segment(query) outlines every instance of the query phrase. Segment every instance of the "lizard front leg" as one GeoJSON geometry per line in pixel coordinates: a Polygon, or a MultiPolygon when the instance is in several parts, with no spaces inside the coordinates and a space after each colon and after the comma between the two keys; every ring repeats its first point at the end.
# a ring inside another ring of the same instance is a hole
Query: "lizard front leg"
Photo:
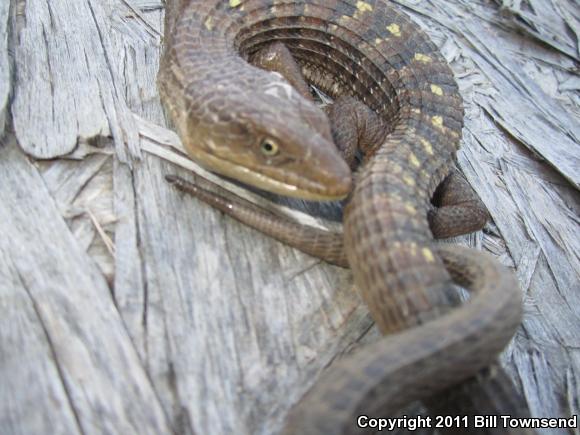
{"type": "Polygon", "coordinates": [[[433,203],[434,207],[429,211],[428,215],[430,227],[432,232],[436,238],[448,238],[480,230],[484,227],[489,218],[488,210],[472,188],[459,172],[454,171],[439,185],[433,198],[433,203]]]}
{"type": "MultiPolygon", "coordinates": [[[[437,187],[432,201],[433,207],[428,210],[428,218],[431,230],[435,238],[448,238],[480,230],[490,217],[485,206],[463,176],[455,170],[437,187]]],[[[353,167],[355,153],[358,148],[363,152],[365,161],[371,158],[375,152],[382,144],[389,131],[386,122],[364,104],[351,97],[341,97],[327,111],[331,123],[333,139],[349,165],[353,167]]]]}

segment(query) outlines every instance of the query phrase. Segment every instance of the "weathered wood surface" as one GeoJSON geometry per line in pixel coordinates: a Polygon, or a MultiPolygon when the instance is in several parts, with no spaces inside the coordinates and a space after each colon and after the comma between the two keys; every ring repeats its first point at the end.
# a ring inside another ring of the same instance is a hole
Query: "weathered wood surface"
{"type": "Polygon", "coordinates": [[[8,38],[9,2],[2,2],[0,5],[0,132],[4,131],[8,106],[10,86],[8,47],[8,38]]]}
{"type": "MultiPolygon", "coordinates": [[[[349,272],[325,264],[271,240],[172,190],[163,180],[164,174],[200,171],[176,151],[176,136],[166,129],[155,86],[161,39],[163,4],[154,0],[70,0],[66,1],[16,0],[0,2],[0,119],[8,118],[0,156],[0,430],[1,434],[90,433],[276,434],[290,406],[312,385],[323,368],[351,346],[378,338],[367,312],[354,292],[349,272]]],[[[580,413],[580,227],[579,222],[580,144],[579,12],[574,0],[480,2],[469,0],[433,1],[398,1],[430,34],[443,51],[456,73],[467,107],[465,138],[459,158],[461,167],[490,210],[494,221],[481,233],[455,240],[486,249],[516,271],[525,297],[525,317],[521,329],[502,359],[535,416],[567,416],[580,413]]],[[[336,216],[336,206],[309,207],[318,214],[336,216]]],[[[314,220],[286,209],[300,220],[314,220]]]]}

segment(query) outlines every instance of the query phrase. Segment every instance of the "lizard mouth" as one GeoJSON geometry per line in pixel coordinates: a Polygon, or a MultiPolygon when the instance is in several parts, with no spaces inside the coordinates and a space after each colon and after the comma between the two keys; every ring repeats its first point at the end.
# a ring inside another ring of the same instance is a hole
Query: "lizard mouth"
{"type": "Polygon", "coordinates": [[[343,199],[350,193],[352,182],[350,172],[336,176],[327,176],[328,180],[324,183],[306,178],[299,177],[291,173],[285,174],[277,177],[260,172],[223,158],[219,158],[211,154],[198,149],[194,150],[190,149],[191,154],[195,153],[195,161],[211,171],[216,173],[242,182],[262,190],[277,194],[306,200],[327,201],[333,201],[343,199]]]}

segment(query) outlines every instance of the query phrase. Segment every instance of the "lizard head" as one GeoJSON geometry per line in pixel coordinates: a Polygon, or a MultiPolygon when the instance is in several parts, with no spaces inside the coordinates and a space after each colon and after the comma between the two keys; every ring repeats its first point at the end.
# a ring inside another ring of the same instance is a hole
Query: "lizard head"
{"type": "Polygon", "coordinates": [[[321,109],[303,97],[278,75],[261,71],[252,83],[245,83],[241,86],[214,84],[214,96],[207,99],[188,116],[184,145],[193,159],[206,168],[221,175],[235,179],[260,189],[283,195],[312,200],[334,200],[344,198],[351,190],[351,172],[333,143],[328,119],[321,109]]]}

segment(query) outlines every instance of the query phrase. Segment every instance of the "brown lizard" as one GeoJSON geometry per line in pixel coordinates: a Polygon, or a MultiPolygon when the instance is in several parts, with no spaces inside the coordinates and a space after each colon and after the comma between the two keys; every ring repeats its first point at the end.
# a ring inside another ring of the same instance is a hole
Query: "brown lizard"
{"type": "MultiPolygon", "coordinates": [[[[474,283],[473,270],[505,279],[500,283],[486,285],[503,305],[484,304],[489,311],[478,317],[481,335],[470,335],[463,331],[437,331],[460,339],[459,356],[480,361],[462,368],[461,359],[429,358],[436,382],[423,390],[419,384],[409,399],[431,395],[471,376],[504,346],[519,321],[518,290],[510,287],[497,266],[474,254],[466,255],[467,262],[458,261],[459,250],[433,248],[432,235],[446,237],[480,228],[486,217],[459,177],[451,174],[456,152],[460,143],[463,114],[461,99],[450,69],[430,39],[403,14],[384,1],[323,1],[283,2],[259,0],[199,1],[169,1],[166,14],[166,44],[158,80],[161,97],[190,156],[211,170],[275,193],[311,199],[337,199],[350,191],[350,172],[331,144],[335,140],[352,165],[352,140],[363,146],[366,158],[345,211],[344,235],[307,228],[277,217],[221,190],[220,195],[172,178],[176,185],[251,226],[315,256],[352,269],[357,286],[383,334],[392,333],[433,321],[456,304],[448,268],[457,281],[474,283]],[[273,41],[283,42],[299,65],[273,68],[291,80],[249,65],[248,60],[257,61],[273,41]],[[340,102],[329,113],[335,124],[332,133],[326,115],[308,98],[308,88],[292,78],[298,68],[308,81],[340,102]],[[498,322],[503,332],[491,337],[482,336],[487,322],[498,322]],[[449,375],[442,379],[436,370],[455,363],[449,375]],[[434,196],[439,209],[429,203],[434,196]],[[341,117],[332,112],[348,113],[341,117]]],[[[513,397],[507,377],[503,373],[485,380],[493,389],[475,383],[469,394],[479,395],[477,402],[508,407],[502,412],[525,413],[513,397]]],[[[469,397],[458,396],[455,405],[466,412],[477,412],[469,397]]],[[[407,332],[420,341],[432,337],[423,326],[407,332]]],[[[360,409],[362,403],[370,406],[371,392],[365,392],[348,410],[360,409]]],[[[413,360],[402,360],[412,381],[413,360]]],[[[463,306],[454,317],[466,320],[463,306]]],[[[399,339],[396,350],[405,351],[405,342],[399,339]]],[[[440,348],[423,344],[434,352],[440,348]]]]}

